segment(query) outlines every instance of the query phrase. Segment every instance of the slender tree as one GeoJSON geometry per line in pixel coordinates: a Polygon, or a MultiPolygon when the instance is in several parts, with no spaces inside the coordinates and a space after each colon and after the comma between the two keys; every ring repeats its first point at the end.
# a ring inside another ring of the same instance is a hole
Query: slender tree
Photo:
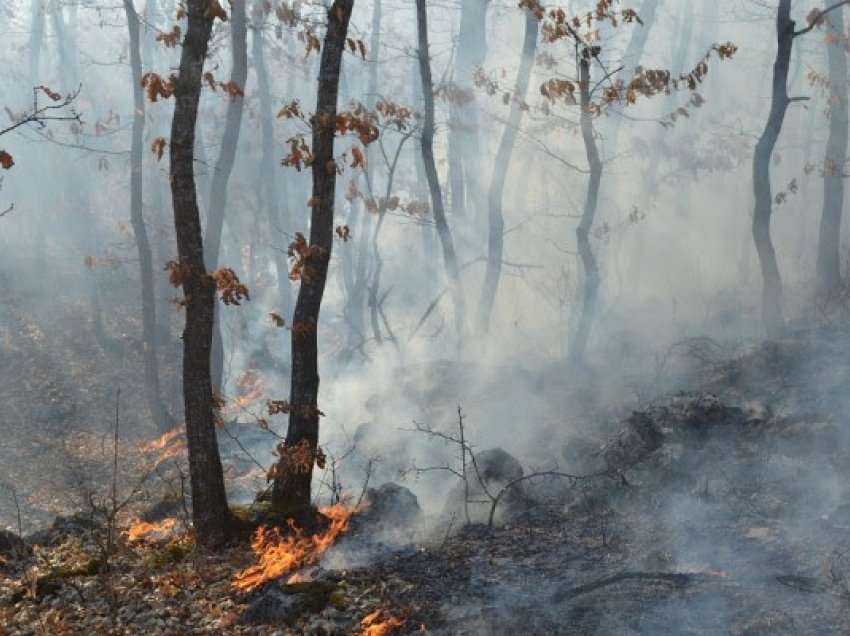
{"type": "Polygon", "coordinates": [[[840,265],[840,244],[842,215],[844,202],[844,179],[843,168],[847,158],[848,142],[848,83],[847,40],[844,23],[843,7],[839,7],[826,19],[827,25],[826,47],[827,51],[829,75],[829,131],[824,162],[824,180],[823,209],[820,223],[817,262],[818,292],[825,295],[834,291],[839,284],[841,276],[840,265]]]}
{"type": "Polygon", "coordinates": [[[428,39],[428,28],[426,0],[416,0],[416,6],[418,41],[418,57],[424,107],[421,136],[421,150],[431,198],[432,210],[437,231],[442,246],[443,258],[450,285],[453,291],[455,323],[459,344],[463,337],[465,317],[465,303],[462,291],[458,264],[451,231],[446,220],[441,188],[435,162],[433,145],[434,139],[434,98],[428,39]]]}
{"type": "Polygon", "coordinates": [[[505,185],[517,136],[526,107],[525,100],[533,68],[538,39],[539,19],[530,7],[525,7],[525,32],[518,73],[509,115],[494,162],[488,197],[488,253],[485,277],[479,302],[477,321],[479,330],[485,334],[489,328],[491,315],[497,292],[502,269],[504,235],[503,197],[505,185]]]}
{"type": "MultiPolygon", "coordinates": [[[[346,268],[348,300],[345,313],[353,340],[352,345],[366,340],[364,332],[365,301],[368,287],[370,256],[377,256],[374,245],[370,238],[375,234],[372,230],[373,214],[365,213],[363,203],[358,196],[351,201],[351,212],[348,224],[354,234],[354,252],[346,268]]],[[[374,0],[369,47],[369,68],[366,104],[369,111],[373,112],[377,101],[380,54],[380,35],[382,12],[382,0],[374,0]]],[[[362,174],[369,192],[373,191],[374,172],[372,168],[375,154],[373,148],[370,144],[366,149],[366,168],[362,174]]],[[[359,173],[354,179],[356,185],[360,179],[359,173]]],[[[374,263],[373,271],[378,264],[374,263]]]]}
{"type": "Polygon", "coordinates": [[[146,397],[151,416],[158,427],[164,431],[168,425],[167,415],[160,393],[158,360],[157,356],[156,313],[152,258],[152,252],[143,215],[142,185],[143,181],[143,138],[145,118],[145,109],[141,63],[139,18],[131,0],[124,0],[124,9],[128,25],[130,60],[134,110],[132,129],[130,160],[131,167],[130,218],[140,263],[143,341],[146,397]]]}
{"type": "Polygon", "coordinates": [[[211,546],[221,543],[226,537],[229,516],[222,468],[216,438],[214,405],[210,372],[210,357],[214,317],[215,287],[205,267],[203,241],[194,175],[194,144],[203,69],[214,19],[206,0],[188,0],[186,4],[188,27],[183,43],[178,74],[174,91],[175,105],[171,131],[170,158],[170,176],[179,261],[174,266],[183,288],[186,314],[183,342],[183,385],[194,524],[199,544],[211,546]]]}
{"type": "MultiPolygon", "coordinates": [[[[280,205],[276,176],[274,170],[276,162],[275,158],[272,102],[269,73],[265,58],[265,42],[263,27],[265,13],[262,9],[262,3],[258,3],[255,18],[252,44],[254,65],[256,70],[259,96],[260,117],[261,152],[259,172],[264,204],[270,226],[289,232],[291,222],[287,211],[288,205],[280,205]]],[[[290,321],[293,309],[293,301],[286,253],[282,250],[275,250],[275,266],[277,273],[278,293],[281,315],[290,321]]]]}
{"type": "MultiPolygon", "coordinates": [[[[623,55],[624,64],[630,69],[641,66],[644,53],[652,29],[656,21],[656,16],[659,0],[642,0],[639,11],[642,23],[633,25],[629,42],[623,55]]],[[[617,153],[620,129],[623,121],[623,116],[615,116],[612,120],[612,124],[606,144],[609,150],[606,156],[611,157],[617,153]]],[[[690,12],[692,3],[686,3],[686,9],[690,12]]],[[[685,58],[674,60],[678,63],[685,58]]],[[[621,71],[620,76],[625,75],[621,71]]],[[[626,80],[629,78],[621,78],[626,80]]]]}
{"type": "Polygon", "coordinates": [[[770,176],[770,165],[774,150],[779,137],[789,104],[804,98],[791,98],[788,93],[788,79],[792,49],[795,38],[810,32],[828,14],[846,4],[849,0],[831,4],[822,11],[810,17],[808,26],[800,30],[795,30],[796,23],[791,18],[791,0],[779,0],[776,21],[777,52],[773,68],[772,93],[771,106],[765,128],[756,145],[753,160],[753,187],[755,202],[752,226],[753,237],[761,268],[763,282],[762,295],[762,319],[768,336],[772,338],[778,337],[784,329],[784,318],[782,304],[782,281],[770,230],[773,204],[770,176]]]}
{"type": "Polygon", "coordinates": [[[576,229],[577,246],[582,265],[584,281],[581,309],[578,325],[572,339],[568,354],[572,363],[583,363],[596,308],[600,279],[598,265],[590,241],[590,236],[596,213],[603,167],[594,134],[591,98],[590,51],[585,49],[579,62],[580,72],[579,83],[581,112],[580,117],[580,125],[583,142],[590,170],[590,176],[581,220],[576,229]]]}
{"type": "MultiPolygon", "coordinates": [[[[227,197],[227,188],[233,168],[240,135],[242,117],[244,106],[244,93],[247,77],[247,26],[245,0],[230,0],[231,14],[230,18],[232,63],[229,90],[230,95],[226,114],[224,131],[212,179],[206,228],[204,239],[204,260],[212,271],[218,267],[227,197]]],[[[221,392],[224,357],[220,320],[216,319],[214,324],[212,356],[212,380],[214,392],[221,392]]]]}
{"type": "Polygon", "coordinates": [[[336,182],[336,165],[334,157],[334,144],[341,65],[354,0],[335,0],[329,11],[319,71],[316,112],[312,119],[312,172],[313,182],[309,247],[294,313],[292,331],[292,363],[289,423],[285,443],[281,449],[272,490],[272,506],[277,512],[297,517],[305,515],[310,508],[313,462],[317,452],[319,432],[318,390],[319,386],[318,359],[318,333],[319,317],[332,250],[334,231],[333,225],[336,182]],[[305,465],[292,462],[291,451],[305,447],[309,450],[311,459],[305,465]]]}
{"type": "Polygon", "coordinates": [[[45,17],[44,12],[44,5],[42,0],[32,0],[31,11],[31,21],[29,35],[29,68],[30,82],[34,85],[38,85],[40,82],[39,76],[40,72],[40,61],[42,42],[44,38],[45,17]]]}
{"type": "Polygon", "coordinates": [[[480,115],[475,93],[474,74],[484,63],[487,51],[486,30],[487,12],[491,0],[462,0],[456,59],[455,82],[460,91],[457,103],[452,106],[453,139],[449,142],[452,149],[460,158],[450,158],[450,163],[461,170],[462,176],[454,176],[452,185],[457,185],[461,189],[456,207],[453,196],[452,212],[461,214],[472,213],[483,216],[484,206],[481,180],[480,115]]]}

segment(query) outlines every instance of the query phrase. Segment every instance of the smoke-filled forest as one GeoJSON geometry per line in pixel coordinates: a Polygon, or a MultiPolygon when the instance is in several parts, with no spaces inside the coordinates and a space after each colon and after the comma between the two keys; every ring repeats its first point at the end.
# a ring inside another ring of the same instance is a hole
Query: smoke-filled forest
{"type": "Polygon", "coordinates": [[[850,635],[850,386],[850,231],[842,220],[850,156],[850,0],[144,0],[0,0],[0,635],[542,635],[850,635]]]}

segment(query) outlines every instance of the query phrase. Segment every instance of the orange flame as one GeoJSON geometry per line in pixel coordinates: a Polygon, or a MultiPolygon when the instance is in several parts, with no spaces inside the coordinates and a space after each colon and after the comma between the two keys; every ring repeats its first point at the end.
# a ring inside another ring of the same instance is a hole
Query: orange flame
{"type": "Polygon", "coordinates": [[[126,532],[129,541],[133,542],[144,541],[162,541],[170,538],[174,533],[177,522],[176,518],[170,517],[157,522],[152,522],[136,521],[126,532]]]}
{"type": "Polygon", "coordinates": [[[164,449],[175,439],[180,435],[182,431],[180,427],[177,427],[163,434],[143,447],[144,452],[151,452],[164,449]]]}
{"type": "Polygon", "coordinates": [[[252,549],[257,556],[259,562],[237,574],[234,580],[234,587],[243,591],[249,591],[266,582],[275,579],[309,564],[317,562],[323,553],[334,543],[337,538],[348,530],[349,520],[355,509],[342,503],[320,509],[321,513],[330,519],[330,526],[320,534],[304,536],[303,530],[299,528],[290,520],[291,535],[283,536],[277,528],[260,527],[256,530],[252,543],[252,549]]]}
{"type": "Polygon", "coordinates": [[[361,621],[361,636],[389,636],[394,632],[395,628],[402,626],[405,622],[401,619],[393,616],[381,609],[377,609],[366,616],[361,621]]]}
{"type": "Polygon", "coordinates": [[[155,463],[156,466],[172,458],[182,455],[186,449],[186,441],[181,427],[176,427],[160,436],[151,442],[142,447],[143,452],[148,453],[158,453],[155,463]]]}
{"type": "Polygon", "coordinates": [[[244,371],[236,381],[236,387],[238,395],[234,398],[228,401],[224,409],[224,413],[232,413],[242,409],[246,409],[256,401],[262,399],[264,392],[264,383],[260,374],[254,368],[249,368],[244,371]]]}

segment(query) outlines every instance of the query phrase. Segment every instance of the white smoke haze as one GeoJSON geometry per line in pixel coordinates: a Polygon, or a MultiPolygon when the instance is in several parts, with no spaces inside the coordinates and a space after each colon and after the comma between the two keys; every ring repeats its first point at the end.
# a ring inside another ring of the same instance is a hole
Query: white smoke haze
{"type": "MultiPolygon", "coordinates": [[[[570,359],[584,306],[586,273],[576,235],[590,181],[579,106],[545,98],[540,87],[553,77],[579,83],[575,43],[538,41],[526,96],[512,96],[523,49],[524,12],[514,1],[440,0],[428,3],[430,58],[436,94],[436,166],[461,273],[467,332],[457,338],[451,279],[447,276],[421,157],[422,104],[414,3],[382,0],[379,50],[344,55],[338,108],[384,100],[417,110],[415,135],[388,125],[368,151],[368,173],[350,166],[355,135],[338,136],[334,227],[349,226],[350,239],[336,238],[318,326],[320,443],[334,468],[314,473],[313,499],[324,506],[340,493],[354,503],[365,489],[394,481],[413,491],[424,513],[412,538],[386,537],[387,551],[344,541],[327,553],[321,568],[338,572],[377,566],[413,545],[440,554],[470,542],[462,584],[448,580],[441,633],[707,634],[837,633],[847,597],[820,588],[808,597],[775,579],[785,575],[817,579],[850,525],[847,484],[848,352],[846,285],[848,223],[840,228],[841,288],[828,302],[818,294],[818,258],[830,122],[847,115],[846,102],[832,95],[825,26],[794,40],[788,83],[790,103],[770,165],[773,201],[770,230],[782,279],[786,332],[770,339],[762,319],[762,272],[753,239],[753,154],[770,112],[778,3],[749,0],[620,0],[612,10],[658,8],[645,25],[594,22],[591,84],[599,90],[639,68],[688,73],[707,56],[708,73],[694,92],[685,88],[602,107],[591,120],[602,160],[601,186],[590,241],[599,269],[599,289],[584,360],[570,359]],[[770,410],[764,424],[683,434],[671,424],[651,459],[600,485],[555,478],[528,482],[529,496],[552,499],[523,517],[502,502],[495,539],[472,536],[451,505],[463,456],[458,445],[428,431],[455,437],[462,414],[465,439],[475,453],[502,448],[529,473],[555,470],[581,476],[621,434],[631,413],[661,406],[679,393],[716,393],[725,406],[770,410]],[[502,269],[488,330],[481,329],[477,314],[489,256],[488,193],[514,98],[524,106],[501,198],[504,219],[502,269]],[[557,593],[624,571],[698,574],[689,584],[634,582],[556,600],[557,593]],[[366,209],[366,199],[383,197],[396,147],[404,139],[390,192],[401,204],[384,218],[377,243],[381,267],[374,313],[367,295],[377,261],[371,240],[379,215],[366,209]],[[533,527],[560,535],[547,564],[508,550],[533,527]],[[650,29],[638,59],[624,58],[636,29],[650,29]],[[479,7],[487,16],[471,38],[461,16],[479,7]],[[366,264],[359,309],[352,301],[359,260],[366,264]],[[723,61],[711,47],[730,41],[738,49],[723,61]],[[464,76],[464,64],[478,58],[477,85],[464,76]],[[370,94],[370,71],[377,56],[377,94],[370,94]],[[409,203],[428,203],[424,216],[404,210],[409,203]],[[450,94],[463,84],[474,106],[450,94]]],[[[77,96],[59,119],[32,123],[0,135],[0,147],[15,158],[0,187],[0,232],[0,528],[33,532],[85,506],[86,495],[109,484],[117,388],[122,450],[137,457],[120,465],[120,488],[131,489],[143,468],[140,448],[163,433],[146,399],[140,260],[130,219],[131,135],[134,109],[125,7],[94,2],[0,1],[2,129],[50,95],[34,86],[77,96]]],[[[319,55],[305,50],[304,27],[322,37],[327,13],[322,3],[248,3],[248,71],[239,139],[227,188],[219,267],[231,267],[251,292],[241,306],[216,305],[224,353],[221,393],[230,405],[260,385],[246,405],[225,410],[220,437],[231,504],[249,504],[267,483],[276,445],[287,435],[287,416],[267,414],[266,400],[290,400],[292,311],[301,282],[287,279],[295,260],[286,253],[297,232],[309,236],[312,169],[280,166],[296,134],[310,134],[306,121],[274,115],[296,99],[308,120],[315,108],[319,55]],[[269,75],[273,158],[264,161],[262,74],[269,75]],[[283,4],[299,12],[298,26],[286,25],[273,12],[283,4]],[[257,373],[259,385],[245,385],[246,373],[257,373]],[[263,71],[253,43],[261,36],[263,71]]],[[[174,98],[145,99],[141,208],[151,245],[160,391],[170,428],[183,427],[182,334],[186,314],[165,268],[177,255],[168,163],[174,98]]],[[[202,223],[207,225],[230,96],[204,79],[198,122],[194,168],[202,223]]],[[[182,2],[139,0],[142,72],[176,73],[182,47],[165,45],[182,2]]],[[[231,73],[231,23],[216,20],[204,69],[224,83],[231,73]]],[[[356,0],[348,36],[371,47],[374,0],[356,0]]],[[[797,0],[791,8],[799,30],[822,1],[797,0]]],[[[596,10],[597,0],[564,3],[569,16],[596,10]]],[[[831,13],[846,43],[848,10],[831,13]]],[[[163,494],[151,485],[148,506],[163,494]]]]}

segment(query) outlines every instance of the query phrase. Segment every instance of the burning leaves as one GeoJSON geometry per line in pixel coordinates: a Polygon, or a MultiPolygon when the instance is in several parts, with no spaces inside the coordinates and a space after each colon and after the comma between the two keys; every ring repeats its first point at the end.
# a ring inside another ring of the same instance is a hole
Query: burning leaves
{"type": "Polygon", "coordinates": [[[381,609],[377,609],[368,614],[361,620],[362,636],[390,636],[396,629],[404,624],[405,621],[390,614],[385,610],[381,609]]]}
{"type": "Polygon", "coordinates": [[[329,521],[329,526],[322,532],[308,536],[290,520],[288,533],[283,533],[276,528],[260,527],[255,533],[251,547],[258,559],[258,563],[237,574],[232,585],[240,591],[250,591],[268,581],[276,579],[308,565],[316,563],[327,550],[339,537],[348,531],[350,517],[356,510],[342,503],[319,510],[329,521]]]}
{"type": "Polygon", "coordinates": [[[127,539],[131,542],[161,542],[172,538],[177,530],[177,518],[169,517],[157,522],[152,522],[138,521],[132,524],[126,532],[127,539]]]}
{"type": "Polygon", "coordinates": [[[143,447],[141,452],[151,455],[155,455],[154,460],[154,467],[158,466],[167,460],[183,456],[186,452],[187,448],[186,441],[182,428],[178,427],[168,431],[143,447]]]}

